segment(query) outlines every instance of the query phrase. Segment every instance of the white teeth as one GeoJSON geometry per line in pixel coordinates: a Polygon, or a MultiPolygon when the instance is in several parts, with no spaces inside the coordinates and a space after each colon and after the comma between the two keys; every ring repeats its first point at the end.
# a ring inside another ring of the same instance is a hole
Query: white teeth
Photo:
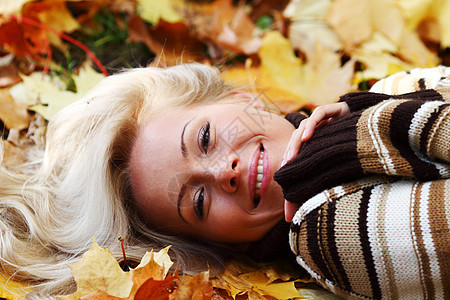
{"type": "Polygon", "coordinates": [[[263,152],[261,152],[260,155],[258,162],[257,170],[256,185],[256,195],[259,196],[261,185],[261,183],[263,179],[263,152]]]}

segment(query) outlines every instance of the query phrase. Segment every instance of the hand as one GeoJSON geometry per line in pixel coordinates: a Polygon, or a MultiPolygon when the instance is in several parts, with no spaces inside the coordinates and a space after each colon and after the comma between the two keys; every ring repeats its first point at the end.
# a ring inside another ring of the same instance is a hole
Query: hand
{"type": "MultiPolygon", "coordinates": [[[[349,114],[350,110],[348,106],[344,101],[339,103],[336,103],[320,106],[314,110],[310,117],[302,121],[297,129],[292,134],[282,160],[281,167],[297,155],[300,149],[302,143],[308,141],[312,136],[315,130],[349,114]]],[[[285,201],[284,211],[285,213],[285,219],[287,222],[291,222],[293,217],[299,206],[298,204],[287,201],[285,201]]]]}

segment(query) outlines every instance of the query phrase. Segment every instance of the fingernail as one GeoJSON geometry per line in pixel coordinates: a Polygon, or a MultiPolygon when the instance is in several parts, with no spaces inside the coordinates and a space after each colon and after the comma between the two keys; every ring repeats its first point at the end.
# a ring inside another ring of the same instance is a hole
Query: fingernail
{"type": "Polygon", "coordinates": [[[281,163],[281,167],[283,167],[286,163],[286,159],[285,161],[284,157],[281,163]]]}

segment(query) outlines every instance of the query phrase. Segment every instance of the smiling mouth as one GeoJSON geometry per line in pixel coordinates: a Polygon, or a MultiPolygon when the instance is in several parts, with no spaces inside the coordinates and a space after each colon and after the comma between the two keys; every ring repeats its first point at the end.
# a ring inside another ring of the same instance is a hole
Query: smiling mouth
{"type": "Polygon", "coordinates": [[[260,202],[261,198],[260,193],[261,186],[263,178],[263,173],[264,169],[263,164],[263,159],[264,149],[261,143],[260,148],[260,155],[258,159],[257,169],[256,184],[255,194],[254,203],[254,207],[256,208],[260,202]]]}

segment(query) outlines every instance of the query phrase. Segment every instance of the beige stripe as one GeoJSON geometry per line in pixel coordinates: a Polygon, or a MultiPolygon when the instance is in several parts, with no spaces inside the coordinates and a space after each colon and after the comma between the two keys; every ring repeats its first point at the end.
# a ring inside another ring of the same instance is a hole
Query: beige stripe
{"type": "Polygon", "coordinates": [[[445,211],[442,209],[446,202],[450,201],[450,194],[444,194],[445,185],[445,181],[450,181],[450,180],[440,180],[432,182],[430,189],[429,214],[430,226],[438,261],[438,264],[432,264],[432,267],[439,269],[442,280],[442,282],[434,282],[434,286],[436,293],[436,298],[450,299],[450,230],[447,223],[445,211]]]}
{"type": "Polygon", "coordinates": [[[384,103],[365,110],[358,121],[357,128],[357,152],[364,170],[369,173],[384,174],[394,174],[406,176],[413,176],[413,170],[410,164],[402,157],[400,153],[392,144],[389,136],[384,135],[376,136],[380,132],[389,132],[390,120],[392,113],[397,106],[405,101],[396,100],[383,107],[381,112],[377,118],[373,113],[384,103]],[[379,150],[374,152],[374,148],[379,150]]]}
{"type": "Polygon", "coordinates": [[[431,279],[431,273],[430,268],[429,261],[424,244],[422,232],[420,222],[420,205],[422,188],[422,184],[415,184],[414,191],[412,197],[412,222],[411,231],[414,242],[415,249],[419,264],[419,270],[421,282],[422,290],[424,294],[424,299],[430,299],[434,297],[433,285],[431,279]]]}
{"type": "Polygon", "coordinates": [[[335,217],[336,244],[341,261],[348,278],[353,291],[363,295],[371,296],[372,294],[369,277],[365,263],[361,246],[358,222],[358,217],[361,200],[363,192],[360,191],[356,193],[342,197],[336,204],[336,219],[335,217]]]}
{"type": "Polygon", "coordinates": [[[381,276],[385,283],[387,280],[389,294],[388,297],[390,299],[398,299],[398,293],[396,285],[395,276],[392,275],[395,271],[392,262],[388,249],[387,242],[386,229],[387,231],[385,218],[386,210],[386,203],[388,199],[391,187],[391,185],[385,185],[385,188],[379,200],[376,215],[377,213],[377,221],[378,227],[377,231],[378,235],[378,246],[381,254],[382,260],[382,267],[384,272],[381,276]]]}
{"type": "Polygon", "coordinates": [[[435,134],[432,136],[428,137],[429,141],[427,146],[427,150],[431,158],[439,158],[448,162],[450,162],[450,111],[450,107],[446,107],[441,114],[443,116],[441,120],[440,118],[437,123],[432,126],[434,127],[430,130],[430,134],[435,134]]]}
{"type": "Polygon", "coordinates": [[[445,197],[444,206],[447,223],[447,224],[450,229],[450,199],[448,199],[450,196],[450,180],[445,180],[445,197]]]}

